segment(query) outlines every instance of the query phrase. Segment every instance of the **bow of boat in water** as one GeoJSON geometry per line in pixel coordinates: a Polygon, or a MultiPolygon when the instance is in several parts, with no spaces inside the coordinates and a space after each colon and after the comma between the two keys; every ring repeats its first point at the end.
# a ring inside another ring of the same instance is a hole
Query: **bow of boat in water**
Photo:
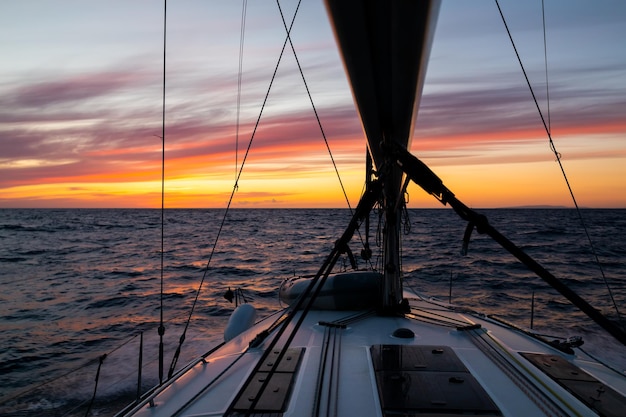
{"type": "MultiPolygon", "coordinates": [[[[370,309],[345,310],[340,300],[331,308],[327,305],[293,312],[292,316],[286,311],[267,318],[183,370],[129,411],[128,415],[145,416],[388,416],[453,416],[458,415],[503,416],[621,416],[626,408],[626,377],[588,357],[574,355],[575,342],[552,345],[515,328],[482,315],[406,292],[409,311],[402,315],[381,315],[370,309]]],[[[340,274],[332,277],[335,282],[322,289],[328,298],[344,277],[340,274]]],[[[361,272],[361,281],[376,280],[381,276],[371,272],[361,272]]],[[[355,272],[344,276],[348,282],[355,282],[355,272]]]]}
{"type": "MultiPolygon", "coordinates": [[[[438,9],[438,1],[353,1],[327,0],[327,7],[343,57],[367,140],[371,165],[367,187],[352,219],[314,278],[288,280],[281,288],[281,298],[291,306],[249,327],[235,323],[228,331],[227,342],[188,365],[123,413],[130,416],[335,416],[621,416],[626,408],[626,375],[576,352],[577,339],[553,343],[483,315],[411,293],[402,288],[400,219],[406,177],[414,181],[445,204],[449,205],[474,228],[489,234],[549,282],[553,277],[536,265],[490,227],[487,221],[461,203],[430,170],[407,151],[417,110],[438,9]],[[334,275],[333,268],[361,223],[378,204],[384,224],[379,272],[368,270],[334,275]]],[[[240,310],[242,322],[249,322],[253,312],[240,310]]],[[[605,326],[619,335],[620,330],[607,321],[605,326]]],[[[578,303],[576,296],[562,289],[565,296],[578,303]]]]}

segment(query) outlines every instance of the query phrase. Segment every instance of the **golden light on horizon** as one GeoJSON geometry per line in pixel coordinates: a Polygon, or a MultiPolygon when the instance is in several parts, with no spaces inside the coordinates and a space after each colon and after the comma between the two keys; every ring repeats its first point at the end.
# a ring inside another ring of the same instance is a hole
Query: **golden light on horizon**
{"type": "MultiPolygon", "coordinates": [[[[418,151],[423,144],[432,149],[427,141],[413,143],[415,151],[462,201],[473,207],[497,207],[531,205],[572,206],[571,198],[554,157],[543,138],[533,141],[485,141],[468,148],[467,136],[459,138],[448,137],[440,141],[446,145],[457,144],[446,151],[418,151]]],[[[327,151],[318,144],[298,144],[293,146],[261,148],[247,160],[232,202],[233,207],[275,207],[279,208],[312,207],[348,207],[327,151]]],[[[122,161],[109,163],[106,172],[70,175],[66,170],[63,176],[47,178],[35,183],[4,188],[0,201],[26,201],[25,206],[46,207],[161,207],[161,161],[123,161],[124,153],[118,153],[122,161]]],[[[565,151],[562,161],[581,206],[622,207],[626,205],[622,174],[624,167],[619,135],[604,134],[596,136],[561,136],[565,151]],[[593,155],[593,140],[602,140],[609,150],[593,155]]],[[[234,188],[236,175],[232,151],[215,155],[195,154],[166,159],[165,204],[168,208],[225,207],[234,188]]],[[[341,141],[334,154],[350,203],[354,208],[363,189],[364,175],[363,151],[349,151],[350,147],[364,147],[362,138],[341,141]]],[[[409,207],[441,207],[440,203],[416,186],[411,184],[409,207]]],[[[505,134],[492,133],[494,137],[509,137],[505,134]]]]}
{"type": "MultiPolygon", "coordinates": [[[[289,47],[280,62],[267,102],[265,96],[285,38],[279,15],[272,9],[255,4],[239,80],[239,6],[184,5],[178,10],[190,13],[170,15],[166,68],[165,198],[167,207],[225,207],[235,183],[235,124],[240,121],[237,165],[241,164],[250,135],[260,119],[233,205],[244,207],[347,207],[301,76],[302,71],[352,206],[363,188],[365,143],[336,43],[322,5],[308,5],[318,19],[298,20],[293,38],[300,69],[289,47]]],[[[3,45],[4,57],[0,129],[0,207],[160,207],[163,59],[160,10],[149,2],[128,10],[135,18],[119,22],[119,3],[98,14],[98,25],[85,25],[94,19],[93,9],[62,3],[55,7],[55,20],[34,14],[19,2],[7,10],[6,41],[3,45]],[[68,34],[81,41],[68,43],[68,34]],[[56,30],[61,21],[65,31],[56,30]]],[[[432,48],[412,151],[429,166],[459,198],[476,207],[498,207],[522,205],[569,205],[571,200],[533,102],[501,25],[487,5],[442,5],[432,48]]],[[[626,207],[626,123],[624,116],[623,54],[614,53],[621,48],[624,18],[611,6],[557,7],[566,16],[547,39],[549,74],[545,73],[541,22],[528,21],[530,5],[511,3],[511,19],[527,29],[514,33],[541,109],[547,109],[546,80],[549,75],[552,135],[580,204],[589,207],[626,207]],[[590,12],[607,22],[600,26],[584,18],[590,12]]],[[[440,207],[439,203],[415,186],[410,186],[410,207],[440,207]]]]}

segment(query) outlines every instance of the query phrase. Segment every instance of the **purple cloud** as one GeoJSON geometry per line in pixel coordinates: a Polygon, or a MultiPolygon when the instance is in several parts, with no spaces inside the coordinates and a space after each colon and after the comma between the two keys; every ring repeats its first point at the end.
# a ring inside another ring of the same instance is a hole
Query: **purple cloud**
{"type": "Polygon", "coordinates": [[[135,73],[127,72],[103,72],[94,74],[83,75],[60,80],[42,82],[18,88],[12,92],[12,104],[26,108],[46,108],[50,106],[83,101],[108,95],[114,93],[131,84],[139,81],[135,73]]]}

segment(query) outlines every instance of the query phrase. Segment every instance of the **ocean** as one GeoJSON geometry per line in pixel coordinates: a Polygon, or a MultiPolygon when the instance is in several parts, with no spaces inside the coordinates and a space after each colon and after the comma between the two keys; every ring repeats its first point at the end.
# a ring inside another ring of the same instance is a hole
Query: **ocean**
{"type": "MultiPolygon", "coordinates": [[[[0,209],[0,414],[8,416],[62,416],[85,415],[89,406],[91,415],[112,415],[136,395],[139,344],[143,338],[142,392],[158,382],[158,327],[162,310],[165,324],[165,365],[166,373],[197,294],[198,300],[190,321],[177,368],[221,342],[223,329],[234,306],[223,297],[227,289],[240,289],[262,317],[281,309],[277,289],[284,278],[315,273],[351,218],[346,209],[233,209],[227,214],[217,245],[213,247],[225,212],[218,209],[167,209],[164,218],[163,295],[161,295],[161,211],[145,209],[0,209]]],[[[585,351],[606,359],[621,369],[626,369],[626,348],[608,336],[567,301],[486,236],[474,232],[466,257],[460,254],[466,224],[450,209],[409,209],[402,243],[405,284],[418,292],[497,316],[523,327],[530,327],[532,302],[534,296],[533,329],[548,335],[583,337],[585,351]]],[[[618,316],[607,292],[607,282],[622,316],[626,316],[626,209],[585,209],[581,211],[602,268],[598,266],[575,209],[481,209],[492,225],[598,309],[614,319],[618,316]]],[[[378,220],[374,213],[369,241],[373,249],[379,240],[378,220]]],[[[357,235],[351,244],[352,253],[359,254],[361,246],[357,235]]],[[[351,267],[346,258],[334,270],[351,267]]],[[[363,228],[359,238],[367,239],[363,228]]],[[[361,259],[359,268],[368,267],[361,259]]]]}

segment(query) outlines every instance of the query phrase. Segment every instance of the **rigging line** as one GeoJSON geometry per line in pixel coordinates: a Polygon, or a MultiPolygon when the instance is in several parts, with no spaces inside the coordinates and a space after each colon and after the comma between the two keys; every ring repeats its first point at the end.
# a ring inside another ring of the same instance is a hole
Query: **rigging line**
{"type": "Polygon", "coordinates": [[[331,334],[331,330],[328,326],[324,332],[323,340],[321,346],[320,360],[318,365],[318,369],[317,382],[315,386],[314,405],[314,411],[313,416],[320,416],[321,400],[323,394],[322,392],[322,388],[325,378],[327,368],[326,364],[330,343],[331,334]]]}
{"type": "Polygon", "coordinates": [[[546,90],[547,114],[547,126],[549,133],[551,130],[551,117],[550,106],[549,83],[548,71],[547,50],[546,30],[545,15],[545,7],[544,0],[542,0],[542,17],[543,33],[544,55],[545,72],[546,90]]]}
{"type": "MultiPolygon", "coordinates": [[[[205,268],[203,274],[200,284],[196,292],[194,300],[182,333],[179,339],[179,343],[171,362],[168,373],[168,379],[172,377],[179,357],[181,352],[182,345],[185,340],[187,331],[197,303],[201,290],[209,269],[209,265],[215,252],[215,249],[225,223],[227,213],[226,212],[222,219],[215,241],[205,268]]],[[[231,195],[231,202],[232,200],[232,193],[231,195]]]]}
{"type": "MultiPolygon", "coordinates": [[[[370,211],[373,205],[381,192],[380,187],[377,186],[361,199],[350,223],[339,240],[326,258],[316,274],[304,291],[298,298],[295,304],[290,306],[288,314],[266,347],[264,352],[242,387],[248,387],[255,374],[274,348],[294,319],[298,311],[302,310],[298,319],[287,336],[270,372],[274,372],[277,365],[281,361],[311,309],[315,300],[320,293],[328,277],[340,256],[340,250],[352,237],[357,226],[357,220],[370,211]]],[[[259,389],[258,394],[250,405],[250,410],[254,409],[263,392],[267,386],[269,379],[266,379],[259,389]]],[[[234,405],[243,394],[245,388],[241,389],[227,410],[226,415],[230,413],[234,405]]],[[[250,344],[255,347],[263,343],[263,339],[257,340],[258,336],[250,344]]],[[[263,338],[268,337],[267,333],[263,338]]]]}
{"type": "MultiPolygon", "coordinates": [[[[288,30],[287,31],[287,37],[284,42],[275,67],[259,113],[245,153],[235,181],[234,189],[238,188],[238,182],[241,177],[245,163],[249,154],[256,133],[264,110],[268,100],[271,89],[275,80],[278,69],[284,53],[289,36],[290,31],[291,31],[301,3],[299,2],[296,9],[288,30]]],[[[228,203],[227,212],[233,197],[232,193],[228,203]]]]}
{"type": "Polygon", "coordinates": [[[191,398],[181,406],[176,411],[171,414],[171,417],[176,417],[181,415],[188,407],[196,402],[200,398],[225,374],[241,359],[250,351],[250,346],[237,355],[233,361],[229,364],[217,375],[210,381],[199,391],[191,398]]]}
{"type": "Polygon", "coordinates": [[[367,310],[369,311],[355,313],[343,318],[335,320],[332,323],[337,325],[346,326],[360,321],[375,314],[375,310],[367,310]]]}
{"type": "Polygon", "coordinates": [[[547,415],[554,416],[569,416],[556,401],[558,400],[577,416],[582,416],[578,411],[574,409],[559,396],[549,387],[530,371],[514,356],[509,352],[496,340],[488,334],[485,329],[473,329],[471,330],[465,330],[471,342],[493,362],[502,372],[506,374],[515,385],[526,394],[529,400],[530,400],[547,415]],[[548,396],[547,392],[551,393],[555,398],[548,396]]]}
{"type": "MultiPolygon", "coordinates": [[[[300,316],[288,334],[270,372],[274,372],[277,365],[281,361],[311,309],[315,300],[320,293],[327,279],[340,256],[340,250],[352,237],[356,228],[357,219],[370,211],[375,201],[382,191],[377,187],[367,195],[362,197],[351,222],[331,252],[326,258],[316,274],[304,291],[298,298],[295,304],[290,306],[288,314],[269,343],[252,372],[248,377],[243,386],[248,386],[261,365],[267,358],[294,319],[297,313],[302,309],[300,316]]],[[[263,392],[267,386],[269,379],[266,379],[259,389],[259,393],[250,405],[250,410],[254,409],[263,392]]],[[[232,411],[232,407],[243,394],[243,389],[237,395],[225,415],[227,415],[232,411]]],[[[262,341],[256,342],[256,338],[250,345],[258,346],[262,341]]]]}
{"type": "MultiPolygon", "coordinates": [[[[276,345],[282,338],[288,327],[294,319],[298,311],[302,310],[301,314],[291,330],[287,335],[287,339],[283,342],[283,347],[278,350],[278,356],[276,357],[270,370],[270,374],[274,373],[278,365],[282,360],[309,311],[314,301],[319,294],[328,277],[339,257],[339,251],[336,246],[327,257],[317,273],[305,290],[298,298],[295,304],[290,305],[284,320],[282,320],[276,332],[263,351],[261,356],[242,386],[224,415],[230,415],[234,406],[241,397],[254,378],[256,373],[274,350],[276,345]],[[307,305],[302,308],[305,303],[307,305]]],[[[262,383],[258,390],[258,394],[249,405],[249,410],[254,410],[258,402],[268,385],[270,378],[266,378],[262,383]]],[[[264,332],[263,339],[256,341],[261,334],[250,343],[249,347],[256,347],[263,343],[264,338],[269,337],[269,332],[264,332]]]]}
{"type": "MultiPolygon", "coordinates": [[[[227,205],[224,215],[222,219],[208,260],[204,270],[202,278],[197,291],[187,320],[182,333],[179,339],[179,343],[176,350],[169,369],[168,378],[172,376],[177,362],[180,355],[181,347],[184,342],[187,331],[204,282],[208,273],[209,267],[226,220],[227,215],[231,206],[234,195],[238,187],[238,182],[241,176],[257,130],[274,81],[287,44],[287,38],[284,42],[269,85],[258,116],[245,153],[231,193],[227,205]]],[[[294,14],[293,19],[289,28],[290,32],[296,17],[300,3],[294,14]]]]}
{"type": "MultiPolygon", "coordinates": [[[[431,324],[435,324],[444,327],[453,328],[457,328],[458,324],[449,323],[444,320],[442,320],[424,315],[411,312],[412,313],[406,313],[405,316],[406,317],[416,321],[420,321],[424,323],[431,324]]],[[[468,323],[463,323],[466,324],[468,323]]]]}
{"type": "MultiPolygon", "coordinates": [[[[341,254],[340,250],[352,237],[357,226],[357,219],[370,211],[380,190],[373,190],[361,199],[352,220],[339,240],[324,261],[315,276],[297,300],[295,304],[290,306],[289,311],[265,349],[261,357],[244,383],[243,388],[239,392],[227,410],[226,415],[231,412],[234,405],[244,393],[245,387],[249,386],[255,374],[269,355],[294,319],[297,313],[302,309],[299,317],[284,342],[283,348],[279,350],[278,355],[270,372],[274,372],[277,365],[281,361],[310,311],[316,298],[320,293],[327,279],[341,254]]],[[[254,409],[269,381],[269,377],[262,383],[257,395],[250,405],[250,410],[254,409]]],[[[258,336],[249,344],[255,347],[263,343],[263,339],[257,340],[258,336]]],[[[263,338],[268,337],[267,333],[263,338]]]]}
{"type": "Polygon", "coordinates": [[[328,392],[327,407],[327,415],[337,416],[338,403],[339,397],[339,385],[338,381],[340,374],[342,337],[343,333],[343,329],[333,328],[332,330],[334,334],[333,341],[333,352],[331,358],[328,392]],[[331,407],[332,409],[332,415],[331,412],[331,407]]]}
{"type": "Polygon", "coordinates": [[[580,346],[579,346],[575,348],[579,350],[583,353],[592,359],[601,364],[615,373],[621,376],[625,375],[624,374],[624,371],[622,371],[618,369],[614,366],[613,365],[606,362],[602,359],[597,357],[589,352],[585,350],[580,346]]]}
{"type": "MultiPolygon", "coordinates": [[[[434,310],[429,310],[425,309],[415,306],[410,306],[410,310],[411,314],[418,316],[424,317],[428,317],[434,320],[445,322],[449,324],[454,324],[455,326],[462,325],[467,325],[467,322],[463,320],[454,318],[446,315],[432,312],[434,310]],[[417,312],[426,314],[425,315],[419,314],[417,312]]],[[[461,312],[457,314],[462,314],[461,312]]]]}
{"type": "MultiPolygon", "coordinates": [[[[280,5],[280,1],[276,0],[284,27],[287,32],[287,37],[293,53],[310,102],[323,138],[330,156],[333,165],[336,173],[343,193],[351,213],[352,215],[352,209],[344,186],[342,181],[336,164],[333,156],[325,133],[309,88],[296,52],[290,36],[290,32],[287,28],[282,9],[280,5]]],[[[300,0],[298,6],[298,8],[301,1],[300,0]]]]}
{"type": "Polygon", "coordinates": [[[617,315],[618,322],[622,323],[622,318],[618,307],[600,261],[596,250],[578,204],[561,160],[561,154],[557,151],[550,132],[550,129],[544,117],[535,94],[524,67],[505,18],[499,4],[498,0],[495,0],[495,2],[508,35],[525,79],[546,132],[549,140],[550,147],[556,158],[574,205],[578,216],[596,262],[598,266],[604,283],[607,289],[610,298],[617,315]]]}
{"type": "MultiPolygon", "coordinates": [[[[90,413],[96,398],[97,390],[101,373],[102,366],[105,360],[113,353],[127,344],[135,338],[139,333],[133,336],[129,339],[123,343],[114,348],[107,353],[102,354],[97,358],[98,364],[97,372],[96,372],[94,389],[85,414],[85,417],[87,417],[90,413]]],[[[74,411],[81,407],[81,406],[87,402],[85,401],[65,415],[71,414],[74,411]]],[[[91,360],[88,364],[95,362],[95,360],[91,360]]],[[[122,381],[123,379],[118,380],[122,381]]]]}
{"type": "MultiPolygon", "coordinates": [[[[160,386],[154,386],[144,393],[140,402],[129,404],[120,414],[127,412],[127,410],[138,409],[149,403],[164,390],[168,387],[162,385],[160,386]]],[[[200,363],[206,363],[206,357],[211,355],[223,346],[226,342],[221,342],[197,358],[178,371],[178,374],[181,375],[185,372],[191,369],[200,363]]],[[[193,397],[196,398],[201,395],[216,381],[234,365],[239,359],[237,357],[233,363],[229,365],[200,391],[193,397]]],[[[180,408],[183,409],[193,402],[193,398],[180,408]]],[[[240,353],[243,355],[248,351],[246,350],[240,353]]],[[[172,417],[177,415],[179,414],[172,414],[172,417]]],[[[260,324],[264,319],[259,322],[260,324]]],[[[150,361],[147,365],[151,363],[150,361]]]]}
{"type": "MultiPolygon", "coordinates": [[[[349,199],[334,158],[326,135],[320,118],[315,105],[301,65],[290,35],[292,24],[293,26],[293,20],[289,29],[288,30],[282,9],[280,4],[280,0],[276,0],[276,1],[286,33],[287,39],[288,40],[301,76],[305,88],[313,110],[314,114],[327,149],[345,199],[351,215],[354,214],[349,199]]],[[[364,245],[363,239],[359,228],[356,232],[362,245],[364,245]]],[[[296,14],[301,2],[300,0],[296,10],[296,14]]],[[[295,19],[295,13],[294,15],[294,21],[295,19]]]]}
{"type": "MultiPolygon", "coordinates": [[[[353,211],[337,166],[335,161],[327,138],[309,88],[301,65],[290,35],[293,24],[301,3],[301,0],[299,1],[293,19],[288,29],[280,3],[280,0],[276,0],[277,5],[280,13],[282,22],[286,32],[286,38],[285,42],[289,42],[292,51],[300,73],[304,85],[319,127],[335,171],[345,199],[351,215],[353,214],[353,211]]],[[[364,242],[359,229],[357,229],[357,233],[362,244],[364,242]]]]}
{"type": "Polygon", "coordinates": [[[159,381],[161,385],[163,381],[164,355],[164,344],[163,337],[165,332],[163,312],[164,306],[164,232],[165,184],[165,117],[166,109],[165,102],[166,80],[166,40],[167,28],[166,24],[167,20],[167,0],[164,0],[163,27],[163,69],[162,92],[162,133],[161,131],[162,147],[161,176],[161,240],[160,263],[160,323],[158,328],[159,340],[159,381]]]}
{"type": "Polygon", "coordinates": [[[95,383],[93,393],[86,412],[85,417],[89,416],[90,413],[94,403],[96,397],[99,379],[102,366],[103,363],[107,356],[108,355],[104,354],[99,357],[99,362],[97,370],[95,379],[95,383]]]}
{"type": "Polygon", "coordinates": [[[235,177],[236,177],[238,170],[239,135],[240,123],[241,96],[242,86],[243,62],[244,43],[245,33],[245,29],[247,6],[247,0],[243,0],[241,20],[240,43],[239,59],[238,82],[237,105],[236,115],[235,156],[235,177]]]}
{"type": "Polygon", "coordinates": [[[337,363],[335,386],[333,417],[338,415],[338,407],[340,395],[340,388],[339,379],[341,374],[340,373],[341,364],[340,360],[341,356],[343,336],[343,332],[340,332],[339,340],[338,345],[339,355],[337,363]]]}

